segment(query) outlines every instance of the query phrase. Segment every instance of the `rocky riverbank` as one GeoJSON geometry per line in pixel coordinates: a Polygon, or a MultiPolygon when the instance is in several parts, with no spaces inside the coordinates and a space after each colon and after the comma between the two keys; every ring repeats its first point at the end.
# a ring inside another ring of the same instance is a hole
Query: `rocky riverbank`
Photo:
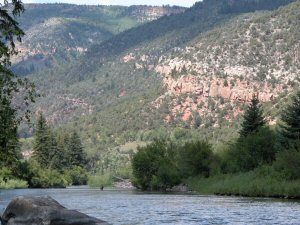
{"type": "Polygon", "coordinates": [[[52,198],[47,196],[48,197],[18,197],[12,200],[7,207],[3,214],[0,218],[2,225],[107,225],[110,224],[106,222],[79,212],[75,210],[70,210],[64,207],[52,198]]]}

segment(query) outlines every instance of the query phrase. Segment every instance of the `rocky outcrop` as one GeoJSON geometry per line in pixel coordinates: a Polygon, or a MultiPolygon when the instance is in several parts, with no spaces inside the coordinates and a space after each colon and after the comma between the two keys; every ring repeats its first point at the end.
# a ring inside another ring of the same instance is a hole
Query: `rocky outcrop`
{"type": "Polygon", "coordinates": [[[50,197],[18,197],[13,199],[7,207],[1,219],[2,225],[101,225],[108,224],[108,223],[93,217],[86,215],[75,210],[71,210],[67,209],[61,205],[56,201],[50,197]]]}
{"type": "Polygon", "coordinates": [[[152,21],[157,19],[163,16],[168,16],[174,14],[178,14],[184,12],[186,8],[182,7],[174,6],[173,7],[167,6],[163,7],[155,6],[148,6],[138,5],[136,6],[132,6],[128,9],[131,9],[131,15],[137,18],[141,22],[148,21],[152,21]]]}

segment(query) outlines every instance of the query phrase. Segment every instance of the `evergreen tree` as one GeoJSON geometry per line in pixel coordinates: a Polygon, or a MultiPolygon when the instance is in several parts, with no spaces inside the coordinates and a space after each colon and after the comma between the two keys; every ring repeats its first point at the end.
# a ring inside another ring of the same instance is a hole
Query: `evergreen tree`
{"type": "Polygon", "coordinates": [[[61,170],[66,168],[70,168],[71,166],[71,156],[69,147],[70,143],[70,139],[68,134],[64,132],[62,132],[57,135],[57,149],[55,158],[56,162],[55,164],[57,169],[61,170]]]}
{"type": "Polygon", "coordinates": [[[51,132],[52,132],[47,124],[45,117],[41,114],[40,114],[38,119],[37,122],[35,134],[34,147],[34,157],[37,161],[42,167],[48,167],[51,159],[52,154],[51,156],[52,146],[52,141],[51,132]]]}
{"type": "Polygon", "coordinates": [[[240,137],[245,137],[250,134],[254,132],[260,130],[258,129],[265,125],[265,120],[263,116],[261,105],[260,106],[259,101],[256,95],[253,95],[250,105],[249,105],[244,114],[243,122],[242,124],[242,128],[239,133],[240,133],[240,137]]]}
{"type": "Polygon", "coordinates": [[[79,136],[75,130],[71,135],[70,139],[70,143],[69,147],[71,163],[72,166],[84,166],[86,162],[84,150],[79,136]]]}
{"type": "Polygon", "coordinates": [[[187,69],[185,65],[184,64],[181,70],[181,74],[185,75],[189,73],[188,72],[187,69]]]}
{"type": "Polygon", "coordinates": [[[281,132],[280,132],[285,141],[299,140],[300,138],[300,91],[298,91],[292,98],[292,103],[289,105],[287,107],[283,112],[281,116],[281,120],[285,123],[281,125],[281,132]]]}
{"type": "MultiPolygon", "coordinates": [[[[11,0],[13,1],[5,0],[0,5],[0,18],[1,22],[0,31],[0,72],[0,167],[7,166],[11,169],[16,167],[18,157],[16,151],[18,145],[17,130],[19,123],[23,117],[20,113],[17,113],[17,107],[14,107],[11,103],[17,92],[22,88],[23,99],[18,106],[18,108],[25,106],[24,110],[30,102],[33,102],[36,95],[34,85],[26,79],[19,78],[10,70],[11,66],[10,60],[12,55],[14,55],[18,53],[15,48],[15,42],[16,40],[20,41],[24,33],[19,27],[15,17],[24,11],[24,8],[22,2],[18,0],[11,0]]],[[[29,111],[26,110],[25,117],[29,120],[29,111]]]]}
{"type": "Polygon", "coordinates": [[[48,149],[49,153],[49,163],[48,161],[49,166],[47,166],[51,169],[62,171],[64,167],[63,163],[64,159],[64,149],[60,148],[59,144],[58,146],[58,141],[56,136],[54,132],[53,132],[50,127],[48,134],[49,132],[49,137],[48,135],[49,141],[48,149]]]}
{"type": "Polygon", "coordinates": [[[202,120],[198,112],[196,110],[193,114],[194,122],[194,127],[195,129],[199,128],[202,123],[202,120]]]}
{"type": "Polygon", "coordinates": [[[3,167],[16,168],[17,160],[18,160],[17,153],[18,142],[17,131],[16,110],[10,107],[10,100],[0,95],[0,160],[0,167],[3,167]]]}

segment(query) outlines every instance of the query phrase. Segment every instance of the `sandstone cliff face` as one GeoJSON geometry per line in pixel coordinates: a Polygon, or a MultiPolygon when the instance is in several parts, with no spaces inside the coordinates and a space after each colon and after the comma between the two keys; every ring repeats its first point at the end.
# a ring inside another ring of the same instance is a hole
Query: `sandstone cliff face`
{"type": "MultiPolygon", "coordinates": [[[[279,15],[274,13],[271,20],[266,20],[264,16],[260,20],[251,18],[252,15],[239,19],[237,28],[233,22],[232,29],[225,30],[221,28],[200,37],[189,46],[182,48],[174,48],[170,54],[160,56],[154,71],[161,75],[166,92],[153,103],[158,108],[168,98],[173,97],[173,101],[169,103],[170,115],[165,121],[170,122],[170,118],[180,116],[183,121],[193,120],[197,114],[203,117],[212,117],[216,128],[220,118],[230,121],[241,114],[252,98],[253,94],[257,95],[261,103],[271,102],[282,94],[292,92],[295,86],[299,86],[300,62],[300,40],[295,32],[289,31],[290,23],[287,15],[279,15]],[[290,34],[288,40],[286,34],[290,34]]],[[[276,124],[276,118],[268,117],[270,125],[276,124]]]]}
{"type": "MultiPolygon", "coordinates": [[[[197,100],[193,101],[189,97],[178,103],[178,101],[173,101],[170,105],[170,111],[173,116],[180,114],[183,121],[187,121],[194,118],[193,112],[197,112],[200,116],[205,117],[208,115],[215,117],[219,116],[215,113],[216,109],[225,109],[227,104],[233,106],[233,109],[228,111],[223,117],[225,120],[230,121],[240,115],[245,111],[236,105],[247,105],[251,100],[254,94],[257,95],[259,100],[263,103],[272,101],[285,91],[289,92],[293,90],[292,86],[287,86],[285,82],[278,84],[275,86],[267,82],[256,81],[248,78],[254,77],[254,75],[249,68],[245,68],[232,66],[233,67],[228,66],[225,68],[226,74],[226,78],[220,78],[216,72],[213,69],[205,68],[205,64],[202,69],[192,70],[193,65],[190,61],[186,63],[182,61],[175,63],[173,59],[168,65],[158,65],[155,67],[155,71],[163,76],[163,84],[166,91],[164,95],[157,99],[154,104],[158,108],[166,96],[172,96],[176,99],[186,95],[191,96],[197,100]],[[213,101],[217,108],[216,108],[212,110],[208,104],[209,101],[213,101]],[[180,75],[182,68],[187,68],[188,71],[186,75],[180,75]],[[174,78],[172,74],[175,70],[178,75],[174,78]],[[220,99],[226,103],[220,104],[220,99]],[[244,75],[243,79],[239,78],[244,75]]],[[[277,123],[273,118],[269,118],[271,126],[277,123]]],[[[219,127],[217,120],[213,127],[219,127]]],[[[166,118],[166,122],[170,122],[170,118],[166,118]]]]}
{"type": "MultiPolygon", "coordinates": [[[[202,61],[192,61],[177,57],[171,59],[163,56],[159,59],[159,63],[154,67],[151,63],[151,57],[146,55],[139,56],[137,52],[132,52],[122,57],[123,63],[134,62],[135,69],[146,69],[154,71],[162,76],[163,85],[166,92],[152,103],[155,108],[160,108],[170,97],[174,100],[168,103],[170,112],[165,119],[165,123],[171,123],[173,117],[182,121],[194,123],[197,114],[202,118],[210,117],[214,128],[219,127],[220,113],[223,119],[230,122],[239,116],[243,114],[245,106],[250,102],[254,94],[257,95],[260,102],[264,103],[272,101],[285,91],[290,92],[293,88],[286,84],[286,76],[281,83],[274,85],[270,82],[263,82],[255,79],[256,72],[250,67],[239,65],[226,64],[223,68],[216,67],[202,61]],[[226,76],[219,76],[221,71],[226,76]]],[[[269,118],[271,124],[276,124],[276,119],[269,118]]],[[[184,49],[188,52],[192,52],[192,47],[184,49]]]]}
{"type": "Polygon", "coordinates": [[[257,82],[249,83],[243,81],[235,80],[234,86],[230,85],[226,79],[222,79],[214,77],[211,80],[203,79],[200,77],[192,75],[188,75],[182,76],[177,79],[173,79],[170,74],[164,75],[163,81],[168,94],[178,96],[182,94],[194,94],[200,97],[212,97],[214,98],[221,97],[227,100],[231,100],[245,102],[249,102],[254,94],[258,95],[259,100],[262,102],[267,102],[272,100],[276,97],[283,91],[283,87],[281,86],[274,88],[271,87],[266,84],[262,84],[257,82]]]}
{"type": "Polygon", "coordinates": [[[162,16],[167,16],[184,12],[186,8],[174,6],[175,7],[171,7],[165,6],[167,7],[151,6],[131,6],[132,10],[131,14],[136,17],[137,17],[140,22],[150,21],[155,20],[161,17],[162,16]]]}

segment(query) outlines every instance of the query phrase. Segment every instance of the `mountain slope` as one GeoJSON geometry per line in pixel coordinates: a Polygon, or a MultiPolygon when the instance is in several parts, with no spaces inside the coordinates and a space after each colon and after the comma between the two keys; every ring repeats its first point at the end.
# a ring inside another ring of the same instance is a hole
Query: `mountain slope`
{"type": "MultiPolygon", "coordinates": [[[[193,95],[188,97],[179,105],[175,100],[170,104],[171,117],[179,113],[183,114],[182,119],[187,120],[192,117],[193,111],[198,110],[201,117],[210,114],[214,117],[215,126],[219,126],[219,121],[223,119],[218,117],[217,110],[222,111],[226,106],[225,102],[235,105],[241,103],[249,102],[253,94],[257,94],[261,102],[269,102],[274,100],[284,93],[291,92],[295,86],[299,86],[300,60],[300,43],[299,39],[300,33],[300,2],[298,1],[286,7],[272,13],[266,13],[259,15],[255,14],[243,16],[223,28],[219,28],[198,37],[185,48],[178,48],[171,53],[161,57],[158,66],[154,69],[162,75],[167,92],[158,99],[158,104],[167,96],[193,95]],[[201,104],[201,109],[197,108],[201,104]]],[[[234,108],[234,113],[230,115],[230,111],[225,114],[226,120],[233,120],[243,110],[239,106],[234,108]]]]}
{"type": "MultiPolygon", "coordinates": [[[[239,129],[239,122],[249,97],[258,92],[261,100],[267,102],[266,107],[270,104],[276,106],[281,97],[292,91],[298,85],[299,65],[299,25],[300,5],[298,1],[273,11],[261,11],[244,14],[236,12],[254,11],[251,2],[259,9],[257,3],[261,2],[261,8],[265,9],[265,1],[243,1],[245,5],[241,8],[240,1],[227,1],[205,1],[196,5],[182,14],[165,17],[122,33],[99,45],[94,46],[79,60],[65,68],[60,68],[34,77],[45,97],[38,100],[36,110],[44,111],[48,118],[57,125],[68,123],[67,126],[79,129],[83,137],[90,156],[95,160],[113,159],[111,166],[116,165],[123,153],[118,147],[128,142],[153,140],[155,138],[170,138],[175,140],[206,139],[217,145],[233,137],[239,129]],[[149,34],[155,27],[157,34],[149,34]]],[[[279,2],[284,6],[288,1],[266,1],[274,4],[277,9],[279,2]]],[[[274,123],[275,115],[271,115],[270,122],[274,123]]]]}
{"type": "Polygon", "coordinates": [[[113,6],[84,6],[64,4],[25,4],[26,12],[20,16],[20,24],[26,34],[21,45],[18,46],[21,52],[13,61],[15,71],[20,74],[29,74],[48,67],[56,66],[60,66],[67,63],[85,53],[90,45],[102,42],[123,31],[148,21],[154,20],[164,15],[183,12],[186,8],[178,7],[158,7],[136,6],[131,7],[113,6]]]}

